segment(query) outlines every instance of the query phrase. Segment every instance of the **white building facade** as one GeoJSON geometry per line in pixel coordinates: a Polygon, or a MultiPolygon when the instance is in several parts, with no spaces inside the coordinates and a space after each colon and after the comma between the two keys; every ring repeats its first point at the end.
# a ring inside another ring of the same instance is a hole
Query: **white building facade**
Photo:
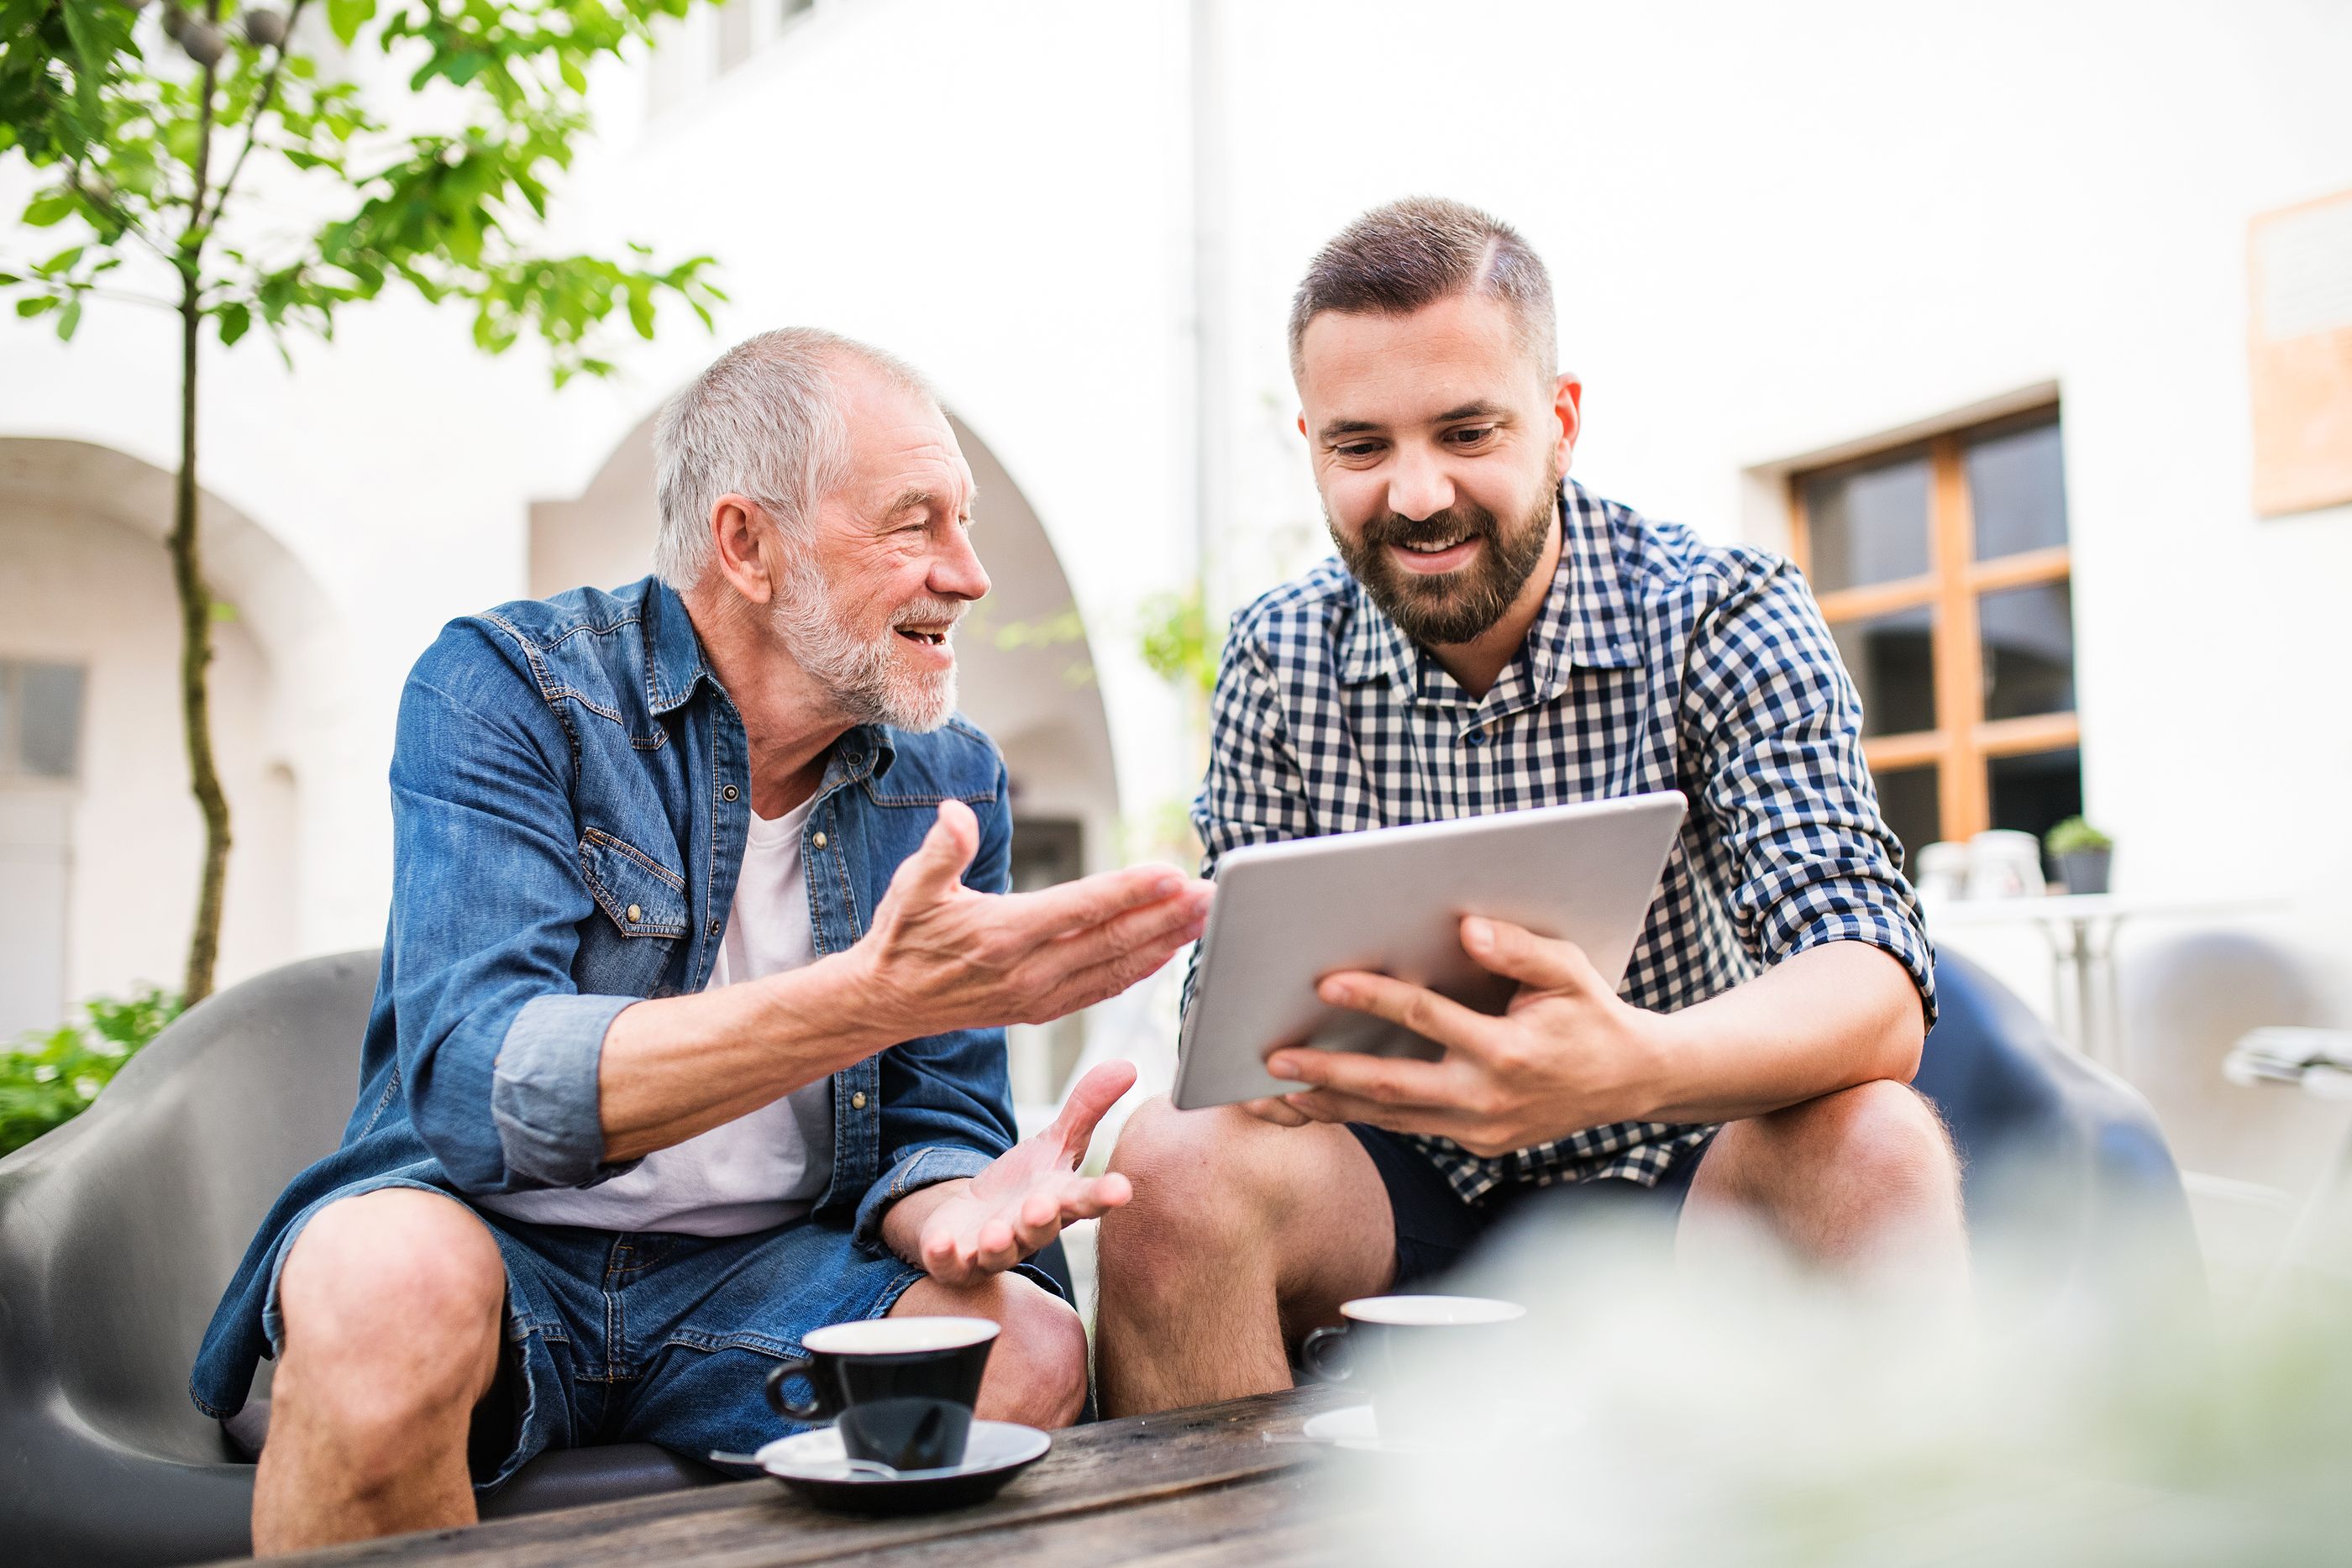
{"type": "MultiPolygon", "coordinates": [[[[1148,851],[1198,777],[1195,706],[1139,657],[1139,607],[1199,580],[1222,613],[1323,551],[1281,336],[1288,293],[1316,246],[1362,208],[1416,191],[1460,196],[1516,223],[1552,266],[1564,360],[1587,383],[1578,477],[1601,493],[1717,538],[1789,547],[1790,475],[2020,410],[2053,411],[2062,467],[2072,714],[2082,806],[2119,841],[2117,886],[2141,895],[2276,900],[2302,952],[2352,956],[2352,839],[2334,824],[2352,758],[2342,586],[2352,578],[2352,506],[2258,518],[2250,500],[2248,224],[2259,214],[2352,187],[2352,11],[2307,2],[1675,5],[818,0],[736,0],[689,23],[660,56],[600,81],[602,141],[569,183],[557,243],[717,256],[730,297],[716,339],[671,313],[654,343],[616,342],[621,375],[554,393],[528,353],[481,359],[460,317],[394,302],[346,319],[334,347],[208,349],[204,458],[211,573],[235,612],[215,672],[221,746],[237,824],[222,977],[380,939],[390,873],[384,771],[402,675],[444,621],[505,599],[639,575],[652,539],[648,421],[667,393],[731,340],[779,323],[815,323],[888,346],[934,377],[982,479],[978,543],[998,585],[986,621],[964,640],[968,709],[1004,744],[1044,875],[1148,851]],[[1075,609],[1084,641],[1039,633],[1075,609]]],[[[178,740],[163,532],[176,420],[171,320],[93,306],[75,342],[0,318],[0,666],[76,689],[70,767],[0,772],[0,853],[38,894],[10,913],[12,1029],[85,995],[177,977],[198,841],[178,740]]]]}

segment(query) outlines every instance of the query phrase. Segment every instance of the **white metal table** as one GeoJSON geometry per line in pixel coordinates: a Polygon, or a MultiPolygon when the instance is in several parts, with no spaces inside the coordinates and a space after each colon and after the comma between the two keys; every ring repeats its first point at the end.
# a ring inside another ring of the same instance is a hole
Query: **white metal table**
{"type": "Polygon", "coordinates": [[[2137,919],[2205,920],[2284,908],[2282,898],[2245,897],[2218,900],[2150,899],[2104,894],[1939,901],[1927,905],[1927,919],[1931,937],[1938,928],[2012,928],[2029,924],[2041,931],[2051,946],[2053,961],[2053,1005],[2063,1038],[2082,1055],[2119,1071],[2123,1065],[2120,1009],[2115,960],[2116,939],[2126,921],[2137,919]]]}

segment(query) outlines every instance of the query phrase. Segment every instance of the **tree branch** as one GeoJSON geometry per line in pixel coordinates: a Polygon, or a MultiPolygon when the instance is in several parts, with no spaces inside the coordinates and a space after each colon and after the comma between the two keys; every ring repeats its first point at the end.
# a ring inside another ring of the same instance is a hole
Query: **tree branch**
{"type": "Polygon", "coordinates": [[[100,196],[84,181],[84,163],[79,160],[68,160],[68,178],[72,189],[87,202],[104,212],[121,230],[145,246],[160,258],[167,262],[175,259],[152,236],[117,203],[100,196]]]}
{"type": "Polygon", "coordinates": [[[260,120],[272,104],[277,85],[287,58],[292,32],[308,0],[294,0],[287,14],[286,33],[278,45],[278,54],[267,74],[246,128],[246,140],[215,193],[211,218],[204,225],[207,231],[221,221],[228,197],[257,142],[260,120]]]}
{"type": "MultiPolygon", "coordinates": [[[[217,68],[217,60],[202,68],[199,93],[197,133],[192,165],[194,186],[189,198],[190,221],[181,235],[178,262],[186,275],[186,287],[192,300],[200,275],[199,254],[207,233],[203,218],[207,192],[217,68]]],[[[216,29],[219,23],[219,0],[206,0],[207,22],[216,29]]]]}

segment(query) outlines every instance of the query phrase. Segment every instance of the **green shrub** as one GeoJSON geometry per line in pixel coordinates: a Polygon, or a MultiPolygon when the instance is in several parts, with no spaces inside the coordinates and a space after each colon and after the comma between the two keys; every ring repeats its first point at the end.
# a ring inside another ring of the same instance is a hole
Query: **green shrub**
{"type": "Polygon", "coordinates": [[[84,1019],[46,1032],[31,1030],[0,1051],[0,1155],[5,1155],[72,1119],[89,1106],[122,1066],[177,1016],[182,1007],[176,995],[151,986],[125,999],[95,998],[83,1004],[84,1019]]]}
{"type": "Polygon", "coordinates": [[[2051,829],[2045,836],[2044,848],[2053,858],[2087,851],[2112,850],[2112,839],[2092,826],[2080,815],[2064,820],[2051,829]]]}

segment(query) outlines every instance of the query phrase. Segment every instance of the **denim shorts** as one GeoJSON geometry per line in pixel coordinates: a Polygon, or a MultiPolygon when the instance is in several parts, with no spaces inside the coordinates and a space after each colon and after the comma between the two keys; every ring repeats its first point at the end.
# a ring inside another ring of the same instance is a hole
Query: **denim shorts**
{"type": "MultiPolygon", "coordinates": [[[[714,1449],[743,1453],[801,1427],[772,1414],[761,1392],[765,1375],[778,1359],[799,1354],[801,1335],[824,1324],[885,1316],[924,1270],[855,1245],[847,1227],[805,1221],[737,1237],[616,1232],[522,1222],[467,1206],[497,1240],[508,1276],[504,1340],[498,1382],[477,1411],[468,1459],[478,1490],[490,1490],[542,1450],[643,1441],[701,1461],[714,1449]]],[[[289,1226],[273,1259],[263,1323],[274,1354],[283,1350],[278,1275],[300,1227],[325,1204],[390,1186],[450,1194],[426,1184],[395,1178],[352,1185],[322,1197],[289,1226]]]]}

